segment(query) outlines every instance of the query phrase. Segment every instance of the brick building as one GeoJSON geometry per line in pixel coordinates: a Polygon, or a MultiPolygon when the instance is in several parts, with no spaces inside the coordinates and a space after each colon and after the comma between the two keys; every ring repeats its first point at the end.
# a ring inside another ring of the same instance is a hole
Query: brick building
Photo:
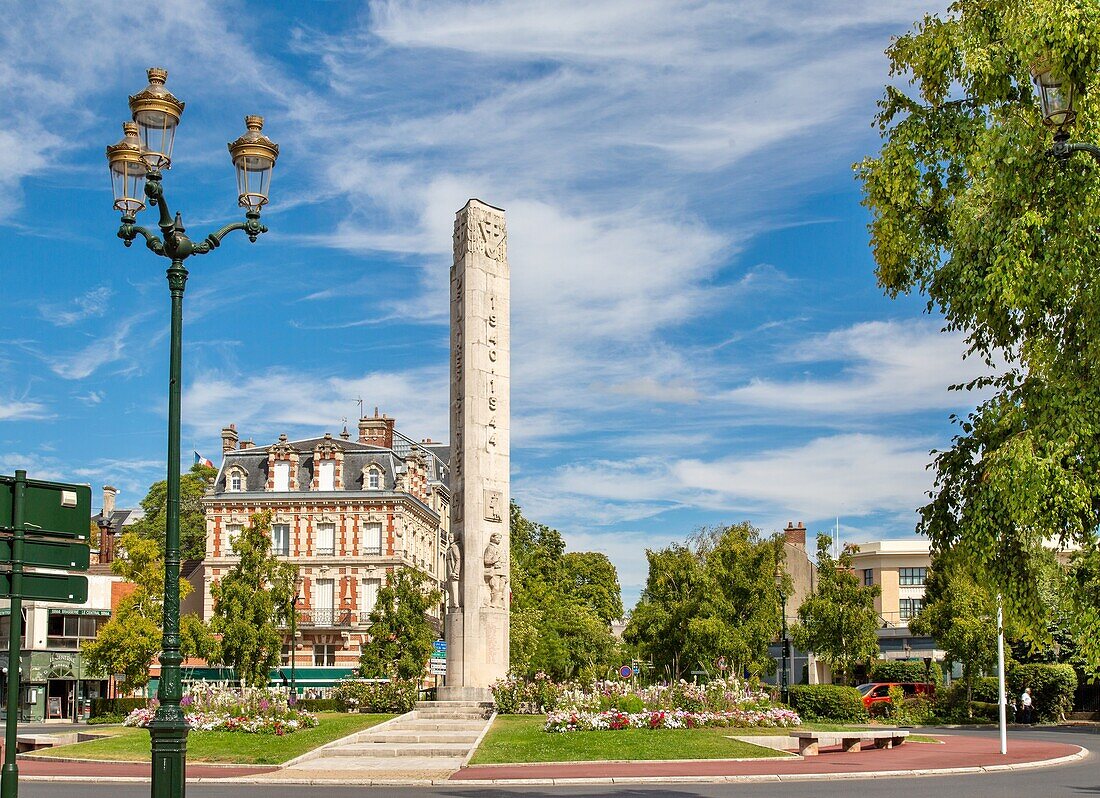
{"type": "Polygon", "coordinates": [[[248,524],[251,514],[271,510],[273,552],[299,566],[298,638],[293,649],[287,634],[282,663],[289,666],[293,656],[301,686],[324,686],[356,666],[367,635],[368,617],[388,572],[411,565],[427,573],[439,585],[443,577],[443,563],[449,520],[447,445],[429,440],[415,441],[396,430],[394,420],[376,411],[358,422],[358,440],[352,440],[348,432],[292,441],[282,434],[272,445],[259,447],[239,439],[235,424],[222,429],[223,459],[216,480],[203,500],[207,524],[206,560],[204,564],[203,617],[210,618],[214,612],[210,586],[236,562],[229,542],[248,524]]]}

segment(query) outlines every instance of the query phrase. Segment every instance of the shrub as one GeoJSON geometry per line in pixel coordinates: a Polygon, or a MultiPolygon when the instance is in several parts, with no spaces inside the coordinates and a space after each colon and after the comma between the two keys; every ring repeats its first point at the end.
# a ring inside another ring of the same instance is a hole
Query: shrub
{"type": "Polygon", "coordinates": [[[91,700],[90,719],[105,715],[119,716],[124,717],[135,709],[146,707],[150,700],[146,698],[96,698],[91,700]]]}
{"type": "Polygon", "coordinates": [[[506,678],[497,680],[491,687],[497,711],[502,714],[544,714],[558,708],[565,691],[564,685],[557,685],[544,672],[538,672],[531,681],[519,676],[510,675],[506,678]]]}
{"type": "Polygon", "coordinates": [[[832,720],[846,722],[867,722],[868,714],[863,704],[862,696],[856,688],[839,685],[792,685],[789,689],[791,706],[806,720],[832,720]]]}
{"type": "MultiPolygon", "coordinates": [[[[289,703],[289,697],[284,691],[270,688],[249,688],[241,690],[211,684],[207,682],[197,682],[190,685],[180,702],[187,724],[196,731],[240,731],[249,733],[282,735],[317,726],[318,720],[312,713],[295,707],[289,703]]],[[[130,712],[124,722],[126,726],[147,727],[155,716],[158,704],[155,700],[130,712]]]]}
{"type": "Polygon", "coordinates": [[[357,712],[404,713],[410,711],[416,703],[419,686],[417,680],[413,679],[406,680],[396,679],[381,681],[352,678],[341,680],[332,691],[332,699],[338,711],[357,712]]]}
{"type": "Polygon", "coordinates": [[[1060,720],[1066,712],[1072,711],[1074,695],[1077,687],[1077,676],[1072,666],[1065,664],[1015,664],[1009,670],[1006,677],[1010,697],[1017,700],[1026,687],[1031,687],[1034,711],[1039,721],[1049,722],[1060,720]]]}
{"type": "Polygon", "coordinates": [[[927,671],[927,680],[925,664],[922,660],[877,660],[870,669],[869,682],[916,683],[922,683],[929,681],[938,686],[942,684],[943,678],[939,664],[933,663],[927,671]]]}

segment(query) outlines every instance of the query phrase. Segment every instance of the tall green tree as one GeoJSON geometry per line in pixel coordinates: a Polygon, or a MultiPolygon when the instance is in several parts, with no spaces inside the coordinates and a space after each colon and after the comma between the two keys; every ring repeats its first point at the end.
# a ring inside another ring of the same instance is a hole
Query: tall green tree
{"type": "Polygon", "coordinates": [[[564,540],[559,530],[525,518],[518,504],[511,504],[511,607],[510,640],[512,671],[529,675],[541,670],[558,679],[604,676],[609,668],[622,663],[618,643],[611,634],[610,623],[621,616],[622,610],[617,573],[605,555],[589,552],[566,552],[564,540]]]}
{"type": "Polygon", "coordinates": [[[589,608],[605,624],[609,625],[620,620],[623,616],[623,607],[620,586],[616,569],[606,554],[598,552],[566,552],[562,558],[562,567],[564,578],[563,587],[566,594],[580,604],[589,608]]]}
{"type": "Polygon", "coordinates": [[[647,579],[638,603],[632,611],[623,635],[624,640],[652,662],[655,668],[674,679],[680,678],[695,665],[689,643],[688,630],[692,620],[698,618],[707,583],[702,560],[685,544],[675,543],[662,550],[646,550],[648,565],[647,579]]]}
{"type": "Polygon", "coordinates": [[[880,585],[864,586],[853,569],[852,558],[859,548],[850,544],[845,546],[836,559],[831,555],[832,537],[819,533],[817,541],[816,575],[817,583],[814,591],[798,609],[798,622],[791,630],[790,636],[796,646],[812,652],[846,683],[851,682],[856,664],[870,662],[878,653],[877,631],[880,619],[873,602],[880,592],[880,585]]]}
{"type": "MultiPolygon", "coordinates": [[[[210,480],[216,477],[217,469],[199,463],[180,477],[180,546],[182,559],[203,559],[206,555],[206,524],[204,511],[201,502],[210,480]]],[[[158,542],[163,550],[166,529],[167,499],[167,480],[162,480],[152,484],[140,504],[145,515],[127,529],[144,538],[158,542]]]]}
{"type": "Polygon", "coordinates": [[[262,686],[267,684],[269,671],[279,665],[283,638],[282,626],[287,625],[298,576],[298,565],[279,560],[272,552],[270,526],[272,513],[265,511],[252,516],[249,524],[233,541],[233,552],[240,560],[211,587],[214,614],[211,624],[212,631],[221,635],[219,661],[234,668],[238,679],[245,685],[262,686]]]}
{"type": "MultiPolygon", "coordinates": [[[[164,563],[161,547],[155,542],[128,531],[120,538],[116,558],[111,565],[113,572],[133,585],[133,590],[119,601],[111,618],[100,630],[96,638],[82,644],[83,662],[89,673],[102,675],[121,674],[125,677],[119,686],[124,693],[143,688],[149,682],[149,668],[161,648],[164,581],[164,563]]],[[[180,617],[181,651],[185,657],[210,657],[216,654],[217,646],[209,630],[196,615],[187,614],[180,617]]],[[[192,591],[191,584],[181,579],[180,592],[182,598],[192,591]]]]}
{"type": "Polygon", "coordinates": [[[945,653],[945,660],[948,665],[962,664],[969,713],[972,700],[973,679],[995,665],[997,654],[996,598],[974,575],[968,565],[946,554],[939,556],[933,561],[926,586],[925,603],[919,614],[908,622],[911,633],[933,637],[945,653]]]}
{"type": "MultiPolygon", "coordinates": [[[[978,579],[1004,598],[1007,614],[1020,620],[1023,633],[1040,643],[1048,635],[1038,573],[1044,541],[1080,547],[1082,563],[1096,558],[1100,507],[1100,284],[1095,275],[1100,256],[1100,167],[1084,155],[1062,162],[1046,154],[1052,142],[1028,73],[1033,64],[1045,62],[1076,85],[1078,117],[1071,132],[1076,140],[1100,142],[1100,5],[1093,0],[958,0],[944,14],[927,16],[887,48],[893,74],[910,86],[887,86],[876,120],[885,142],[879,155],[856,166],[873,219],[870,228],[879,284],[891,295],[919,292],[928,298],[928,310],[942,313],[948,330],[964,333],[970,354],[990,364],[989,375],[966,386],[986,388],[985,398],[962,420],[949,450],[934,453],[935,483],[920,523],[938,553],[954,550],[969,561],[978,579]]],[[[1073,620],[1082,655],[1094,670],[1100,670],[1100,604],[1078,579],[1073,620]]]]}
{"type": "Polygon", "coordinates": [[[442,599],[442,593],[432,586],[427,575],[415,568],[405,567],[387,574],[386,584],[379,592],[375,607],[370,613],[369,644],[363,647],[360,662],[360,675],[369,678],[391,678],[412,679],[421,677],[427,665],[437,633],[429,618],[429,611],[438,607],[442,599]]]}

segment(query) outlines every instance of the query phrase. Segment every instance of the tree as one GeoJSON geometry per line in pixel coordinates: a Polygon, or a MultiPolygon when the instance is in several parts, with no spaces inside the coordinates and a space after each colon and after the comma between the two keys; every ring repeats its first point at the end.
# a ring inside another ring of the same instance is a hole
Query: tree
{"type": "Polygon", "coordinates": [[[566,595],[592,610],[596,616],[608,625],[618,621],[623,617],[623,607],[620,586],[616,568],[605,554],[597,552],[566,552],[562,558],[562,569],[564,573],[564,590],[566,595]]]}
{"type": "MultiPolygon", "coordinates": [[[[1100,513],[1100,362],[1100,282],[1094,276],[1100,256],[1100,168],[1086,156],[1061,162],[1046,155],[1051,140],[1029,80],[1029,66],[1044,60],[1077,86],[1075,138],[1096,141],[1100,131],[1100,5],[1093,0],[959,0],[942,16],[930,15],[887,48],[893,74],[907,76],[914,96],[888,86],[876,119],[885,141],[880,154],[856,166],[873,219],[870,228],[879,284],[891,295],[920,291],[944,317],[947,330],[965,333],[969,353],[985,359],[991,373],[965,387],[986,387],[989,396],[962,420],[949,450],[934,453],[935,484],[920,519],[936,554],[954,551],[967,560],[978,580],[1004,599],[1007,614],[1021,620],[1023,633],[1040,643],[1048,634],[1037,572],[1045,540],[1080,548],[1082,561],[1095,556],[1100,513]]],[[[1094,670],[1100,670],[1100,608],[1078,579],[1074,622],[1081,651],[1094,670]]]]}
{"type": "MultiPolygon", "coordinates": [[[[180,546],[182,559],[203,559],[206,555],[206,526],[205,513],[201,502],[210,480],[217,476],[217,469],[198,463],[180,477],[180,546]]],[[[157,541],[163,550],[166,530],[167,480],[162,480],[151,485],[146,496],[140,503],[144,513],[143,517],[130,526],[128,530],[147,539],[157,541]]]]}
{"type": "Polygon", "coordinates": [[[280,560],[273,554],[270,534],[271,512],[266,511],[252,515],[249,525],[234,539],[232,548],[239,561],[211,587],[214,614],[210,628],[221,637],[218,661],[234,668],[238,679],[244,685],[263,686],[267,684],[270,670],[279,665],[283,638],[282,624],[287,624],[298,577],[298,566],[280,560]]]}
{"type": "Polygon", "coordinates": [[[791,637],[795,645],[801,649],[811,651],[847,683],[852,679],[855,664],[868,662],[878,655],[878,637],[879,616],[873,602],[880,592],[880,585],[864,586],[853,570],[852,559],[859,547],[846,544],[837,559],[830,555],[832,540],[828,534],[819,534],[816,565],[817,583],[815,590],[798,609],[799,622],[791,629],[791,637]]]}
{"type": "Polygon", "coordinates": [[[441,592],[430,585],[429,576],[415,568],[405,567],[387,574],[386,584],[379,592],[375,606],[370,615],[370,645],[364,646],[360,660],[360,674],[368,678],[386,678],[417,679],[421,677],[431,654],[437,634],[428,616],[430,610],[437,607],[442,600],[441,592]]]}
{"type": "Polygon", "coordinates": [[[706,581],[702,561],[687,545],[675,543],[664,550],[647,550],[648,570],[646,585],[623,633],[624,641],[636,648],[640,654],[674,679],[679,679],[692,664],[688,650],[688,630],[690,622],[698,616],[706,581]]]}
{"type": "MultiPolygon", "coordinates": [[[[164,563],[162,553],[156,542],[127,531],[119,540],[118,555],[111,565],[112,571],[133,585],[133,591],[120,600],[110,620],[101,629],[96,638],[82,645],[83,660],[89,672],[105,676],[109,674],[124,674],[118,689],[126,693],[143,687],[149,682],[149,667],[161,648],[164,581],[164,563]]],[[[184,656],[208,657],[213,654],[216,647],[208,629],[197,616],[188,614],[180,617],[181,651],[184,656]]],[[[188,582],[180,580],[181,599],[193,590],[188,582]]]]}
{"type": "Polygon", "coordinates": [[[962,664],[968,711],[971,715],[972,689],[974,677],[994,666],[997,654],[996,600],[973,574],[964,562],[954,562],[951,555],[939,555],[934,561],[927,580],[925,604],[917,616],[908,621],[912,634],[931,636],[946,653],[945,661],[950,666],[956,663],[962,664]]]}
{"type": "Polygon", "coordinates": [[[566,552],[563,537],[557,529],[525,519],[519,506],[513,502],[511,506],[511,588],[512,592],[510,634],[511,664],[513,672],[530,675],[541,670],[558,679],[600,676],[619,661],[619,646],[609,630],[611,622],[621,617],[622,609],[617,572],[605,555],[592,552],[566,552]]]}

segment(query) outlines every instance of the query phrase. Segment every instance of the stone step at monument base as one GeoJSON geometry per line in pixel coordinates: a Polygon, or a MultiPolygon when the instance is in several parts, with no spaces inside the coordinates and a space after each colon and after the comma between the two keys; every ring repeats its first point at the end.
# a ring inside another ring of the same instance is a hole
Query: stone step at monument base
{"type": "MultiPolygon", "coordinates": [[[[385,731],[412,730],[423,732],[439,732],[443,733],[452,732],[460,733],[470,731],[480,731],[484,726],[486,719],[463,719],[459,718],[443,719],[411,719],[409,721],[395,722],[387,726],[385,731]]],[[[360,736],[370,735],[370,730],[361,731],[360,736]]],[[[380,733],[384,730],[380,730],[376,733],[380,733]]]]}
{"type": "Polygon", "coordinates": [[[484,720],[492,714],[493,704],[484,702],[456,701],[431,701],[429,702],[417,702],[414,706],[414,711],[417,719],[459,719],[484,720]]]}
{"type": "Polygon", "coordinates": [[[473,745],[473,741],[452,743],[442,742],[412,742],[386,743],[372,742],[350,744],[328,751],[329,755],[348,757],[386,758],[415,756],[424,757],[464,757],[473,745]]]}
{"type": "Polygon", "coordinates": [[[384,743],[462,743],[471,746],[476,742],[480,732],[480,727],[468,730],[436,731],[423,731],[416,729],[403,729],[377,733],[370,738],[371,742],[384,743]]]}
{"type": "Polygon", "coordinates": [[[283,771],[286,775],[306,777],[312,780],[332,780],[335,784],[347,780],[375,780],[383,783],[389,779],[397,781],[427,778],[443,778],[462,767],[465,757],[403,757],[390,760],[333,756],[324,756],[299,763],[283,771]]]}

